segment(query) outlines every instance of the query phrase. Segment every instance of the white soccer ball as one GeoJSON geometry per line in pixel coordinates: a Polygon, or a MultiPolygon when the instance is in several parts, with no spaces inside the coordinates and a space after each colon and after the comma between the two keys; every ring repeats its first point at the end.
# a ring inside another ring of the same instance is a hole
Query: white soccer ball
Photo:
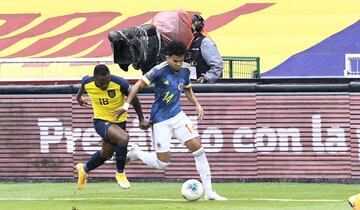
{"type": "Polygon", "coordinates": [[[197,180],[193,179],[191,179],[184,182],[181,189],[181,192],[184,198],[189,201],[195,201],[199,199],[202,195],[204,191],[202,184],[202,183],[197,180]]]}

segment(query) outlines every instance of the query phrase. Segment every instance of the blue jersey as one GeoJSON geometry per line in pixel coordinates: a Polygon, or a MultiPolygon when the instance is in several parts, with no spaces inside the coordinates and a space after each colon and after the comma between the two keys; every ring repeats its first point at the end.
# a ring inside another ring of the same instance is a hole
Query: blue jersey
{"type": "Polygon", "coordinates": [[[183,65],[179,71],[180,72],[176,72],[170,68],[166,61],[154,67],[141,78],[148,85],[153,82],[155,86],[154,93],[155,91],[155,100],[152,107],[150,119],[153,123],[157,123],[166,120],[175,116],[181,112],[180,102],[180,98],[183,88],[190,88],[190,71],[187,66],[183,65]]]}

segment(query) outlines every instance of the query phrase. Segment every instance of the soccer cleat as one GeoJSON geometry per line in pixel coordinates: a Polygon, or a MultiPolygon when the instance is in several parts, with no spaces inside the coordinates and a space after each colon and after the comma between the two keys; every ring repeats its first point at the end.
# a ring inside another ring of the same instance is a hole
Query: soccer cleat
{"type": "Polygon", "coordinates": [[[78,178],[77,183],[78,189],[83,189],[85,186],[87,181],[88,175],[84,170],[83,168],[84,164],[80,163],[79,162],[76,166],[76,167],[78,174],[78,178]]]}
{"type": "Polygon", "coordinates": [[[205,193],[204,200],[212,200],[223,201],[228,200],[228,199],[224,197],[217,194],[217,193],[213,191],[210,193],[205,193]]]}
{"type": "Polygon", "coordinates": [[[351,208],[352,207],[353,208],[355,203],[356,195],[354,195],[348,198],[348,202],[351,208]]]}
{"type": "Polygon", "coordinates": [[[136,153],[139,151],[141,151],[141,150],[137,144],[134,144],[130,149],[127,154],[126,161],[125,160],[126,164],[130,164],[132,161],[137,160],[138,160],[138,157],[136,153]]]}
{"type": "Polygon", "coordinates": [[[349,197],[348,201],[349,205],[354,209],[352,210],[360,210],[360,194],[355,194],[357,195],[354,195],[350,197],[349,197]]]}
{"type": "Polygon", "coordinates": [[[129,182],[125,174],[126,173],[116,173],[116,178],[118,185],[119,183],[120,188],[125,189],[129,189],[131,187],[129,182]]]}

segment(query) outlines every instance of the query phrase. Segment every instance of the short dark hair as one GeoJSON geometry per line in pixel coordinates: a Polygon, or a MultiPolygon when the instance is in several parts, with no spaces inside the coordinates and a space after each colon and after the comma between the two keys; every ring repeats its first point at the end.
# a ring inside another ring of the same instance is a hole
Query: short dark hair
{"type": "Polygon", "coordinates": [[[168,45],[165,52],[166,55],[170,56],[174,55],[179,56],[185,55],[187,51],[187,48],[183,42],[179,41],[173,41],[168,44],[168,45]]]}
{"type": "Polygon", "coordinates": [[[100,65],[96,65],[94,69],[94,75],[103,76],[105,76],[109,74],[110,72],[107,66],[103,64],[98,64],[100,65]]]}

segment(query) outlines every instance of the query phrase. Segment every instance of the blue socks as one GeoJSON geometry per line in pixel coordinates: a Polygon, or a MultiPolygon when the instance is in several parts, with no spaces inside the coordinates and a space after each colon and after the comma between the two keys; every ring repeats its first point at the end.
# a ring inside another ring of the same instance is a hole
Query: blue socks
{"type": "Polygon", "coordinates": [[[119,145],[116,148],[115,154],[116,162],[117,173],[123,173],[124,171],[125,164],[127,153],[127,146],[119,145]]]}
{"type": "MultiPolygon", "coordinates": [[[[117,171],[118,173],[122,173],[124,172],[125,162],[127,154],[127,146],[118,145],[116,148],[116,156],[115,154],[116,160],[116,165],[117,171]]],[[[97,151],[97,152],[93,154],[89,161],[84,165],[84,171],[87,173],[102,165],[108,159],[101,156],[101,151],[97,151]]]]}
{"type": "Polygon", "coordinates": [[[88,173],[92,170],[93,170],[103,164],[107,159],[102,157],[101,155],[101,151],[97,151],[91,158],[84,166],[84,170],[87,174],[88,173]]]}

